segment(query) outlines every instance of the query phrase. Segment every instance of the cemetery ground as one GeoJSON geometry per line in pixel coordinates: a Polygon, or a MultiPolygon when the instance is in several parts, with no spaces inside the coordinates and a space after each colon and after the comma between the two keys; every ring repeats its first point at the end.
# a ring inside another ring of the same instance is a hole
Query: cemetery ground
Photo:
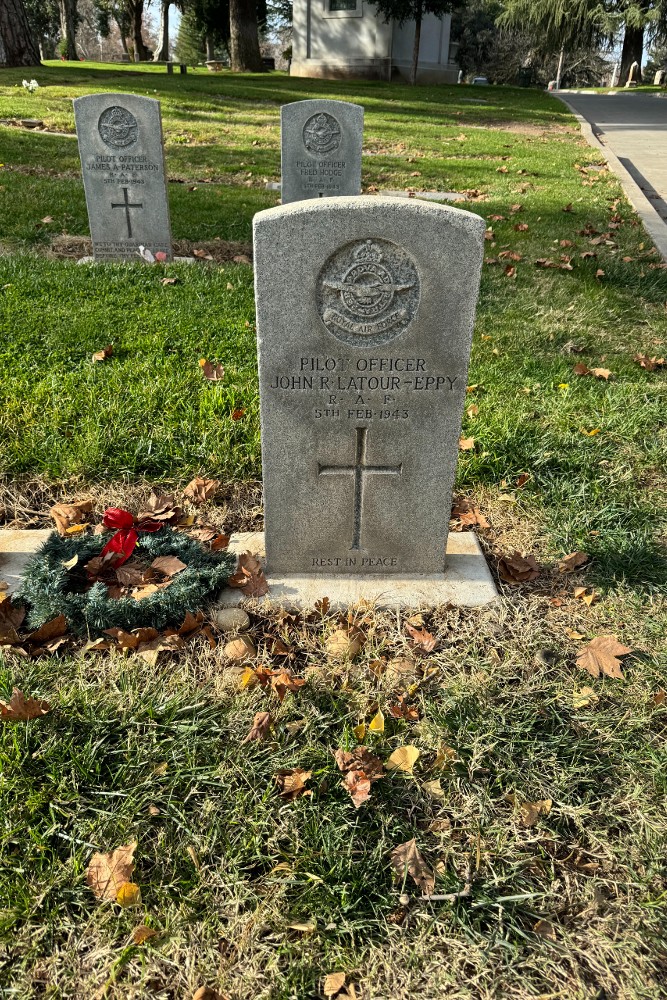
{"type": "Polygon", "coordinates": [[[213,500],[193,512],[226,531],[261,527],[259,431],[249,238],[252,214],[278,201],[263,185],[279,178],[279,106],[300,97],[337,97],[366,107],[363,188],[462,190],[489,227],[456,489],[472,506],[458,511],[455,528],[471,519],[500,582],[501,602],[484,610],[439,609],[419,617],[357,607],[342,621],[325,607],[295,618],[254,607],[248,634],[258,654],[233,662],[224,652],[227,636],[196,637],[184,652],[157,658],[69,649],[35,659],[0,650],[0,696],[8,702],[13,687],[50,702],[50,711],[30,722],[0,722],[0,984],[7,997],[188,997],[204,984],[235,1000],[324,997],[392,998],[655,998],[664,987],[667,959],[666,911],[667,661],[665,646],[665,365],[667,273],[598,153],[583,142],[566,108],[542,93],[496,88],[426,88],[190,73],[185,77],[82,65],[39,69],[37,93],[22,91],[20,72],[0,76],[0,149],[1,487],[5,526],[47,526],[50,504],[75,497],[136,509],[154,486],[178,494],[195,474],[222,482],[213,500]],[[17,119],[36,118],[51,132],[73,132],[71,98],[100,89],[139,92],[162,100],[174,238],[204,255],[192,265],[75,265],[88,230],[75,139],[19,128],[17,119]],[[138,906],[99,902],[85,883],[91,856],[134,842],[138,906]],[[332,753],[358,746],[363,744],[388,766],[356,810],[332,753]],[[614,635],[631,653],[587,672],[579,654],[598,636],[614,635]],[[277,773],[298,768],[310,773],[303,794],[281,795],[277,773]],[[533,556],[540,573],[510,584],[515,551],[533,556]],[[397,880],[391,852],[415,838],[419,852],[397,880]],[[286,693],[258,669],[259,663],[307,682],[286,693]],[[245,740],[258,713],[270,712],[273,726],[263,740],[245,740]],[[204,378],[199,360],[225,366],[219,382],[204,378]],[[564,557],[577,551],[589,559],[572,572],[564,557]],[[332,649],[332,634],[347,630],[345,648],[332,649]],[[90,357],[109,343],[114,353],[98,363],[90,357]]]}

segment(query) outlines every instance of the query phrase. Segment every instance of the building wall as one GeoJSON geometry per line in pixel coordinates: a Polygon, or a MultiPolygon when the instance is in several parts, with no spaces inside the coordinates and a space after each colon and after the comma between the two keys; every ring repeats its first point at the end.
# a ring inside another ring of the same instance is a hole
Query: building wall
{"type": "Polygon", "coordinates": [[[293,55],[290,74],[298,76],[335,78],[362,77],[389,79],[391,74],[391,49],[392,27],[374,16],[375,8],[363,0],[338,0],[338,3],[356,4],[353,9],[333,11],[329,9],[331,0],[295,0],[293,11],[293,55]]]}

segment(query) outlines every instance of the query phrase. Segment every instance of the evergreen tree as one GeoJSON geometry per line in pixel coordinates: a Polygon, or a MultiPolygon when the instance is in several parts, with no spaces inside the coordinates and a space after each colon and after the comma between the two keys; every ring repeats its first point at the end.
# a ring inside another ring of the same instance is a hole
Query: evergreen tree
{"type": "Polygon", "coordinates": [[[207,57],[205,41],[205,32],[194,11],[189,6],[184,12],[181,19],[176,42],[176,55],[179,62],[194,66],[201,62],[207,57]]]}

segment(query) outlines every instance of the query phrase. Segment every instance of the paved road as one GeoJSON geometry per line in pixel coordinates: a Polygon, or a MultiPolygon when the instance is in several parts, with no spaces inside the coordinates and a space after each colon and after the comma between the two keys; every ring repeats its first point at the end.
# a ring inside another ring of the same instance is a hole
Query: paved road
{"type": "Polygon", "coordinates": [[[667,98],[648,93],[588,94],[564,92],[564,97],[593,127],[600,140],[612,150],[651,202],[662,219],[667,223],[667,98]]]}

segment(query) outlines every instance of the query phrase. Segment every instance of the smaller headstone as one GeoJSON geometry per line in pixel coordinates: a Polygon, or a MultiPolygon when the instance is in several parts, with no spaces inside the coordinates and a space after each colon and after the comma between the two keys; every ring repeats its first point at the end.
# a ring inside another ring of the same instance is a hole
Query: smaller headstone
{"type": "Polygon", "coordinates": [[[142,245],[153,254],[162,253],[171,260],[172,248],[163,147],[160,107],[158,100],[135,95],[101,93],[74,99],[74,110],[89,221],[95,260],[138,260],[142,245]]]}
{"type": "Polygon", "coordinates": [[[667,80],[667,70],[663,69],[659,69],[655,74],[654,79],[654,85],[659,86],[664,86],[667,80]]]}
{"type": "Polygon", "coordinates": [[[629,72],[628,79],[625,85],[626,88],[635,87],[638,85],[639,68],[639,64],[636,60],[631,64],[629,72]]]}
{"type": "Polygon", "coordinates": [[[282,204],[317,198],[360,195],[361,190],[361,162],[364,112],[362,107],[351,103],[331,100],[305,100],[284,105],[281,110],[282,204]]]}

